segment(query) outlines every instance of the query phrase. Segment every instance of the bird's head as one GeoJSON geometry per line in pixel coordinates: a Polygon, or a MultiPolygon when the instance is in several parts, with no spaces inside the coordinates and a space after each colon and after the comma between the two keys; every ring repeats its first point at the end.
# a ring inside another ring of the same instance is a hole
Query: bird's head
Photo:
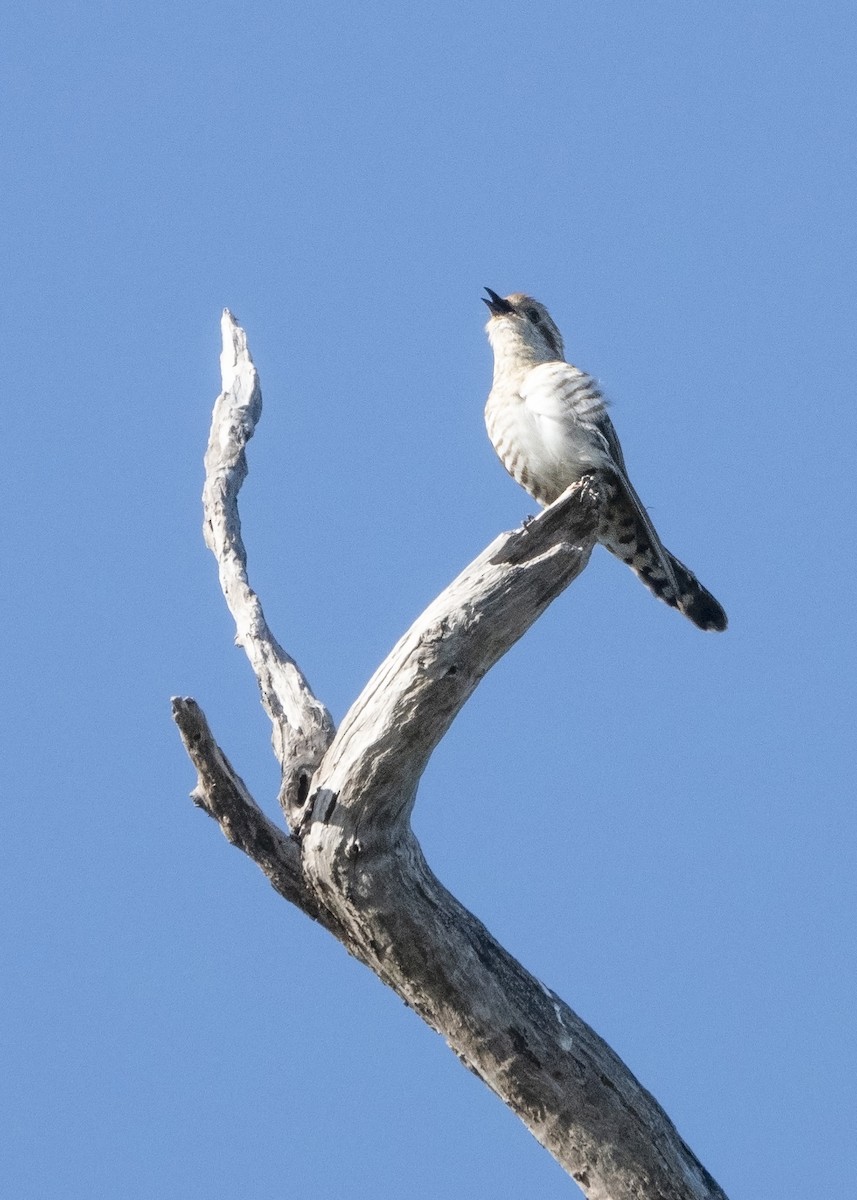
{"type": "Polygon", "coordinates": [[[482,298],[491,313],[486,330],[496,358],[516,358],[535,363],[564,360],[563,340],[558,329],[544,305],[526,294],[514,293],[504,298],[489,288],[485,288],[489,298],[482,298]]]}

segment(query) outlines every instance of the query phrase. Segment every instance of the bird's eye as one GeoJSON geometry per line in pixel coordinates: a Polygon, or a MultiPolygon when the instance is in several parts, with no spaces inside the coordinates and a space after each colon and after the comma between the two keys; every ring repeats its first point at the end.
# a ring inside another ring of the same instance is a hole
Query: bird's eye
{"type": "Polygon", "coordinates": [[[532,323],[538,325],[541,319],[540,313],[534,308],[529,308],[525,310],[525,314],[532,323]]]}

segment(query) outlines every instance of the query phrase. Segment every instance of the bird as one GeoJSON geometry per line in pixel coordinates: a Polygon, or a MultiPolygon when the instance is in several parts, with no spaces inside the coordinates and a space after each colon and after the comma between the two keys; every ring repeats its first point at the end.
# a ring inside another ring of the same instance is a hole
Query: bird
{"type": "Polygon", "coordinates": [[[486,328],[494,357],[493,381],[484,412],[489,439],[507,472],[542,506],[548,506],[583,476],[596,476],[605,499],[596,539],[631,568],[654,595],[679,611],[703,631],[724,631],[728,620],[721,605],[688,568],[665,548],[630,481],[621,447],[607,410],[607,403],[594,377],[565,360],[563,338],[545,306],[525,293],[514,293],[504,297],[485,287],[490,315],[486,328]]]}

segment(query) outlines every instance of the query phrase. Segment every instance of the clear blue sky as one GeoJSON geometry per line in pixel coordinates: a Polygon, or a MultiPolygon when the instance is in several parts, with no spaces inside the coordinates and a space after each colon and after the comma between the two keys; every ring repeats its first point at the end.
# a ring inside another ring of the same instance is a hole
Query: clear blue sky
{"type": "Polygon", "coordinates": [[[602,380],[635,483],[667,543],[726,604],[731,630],[707,637],[655,600],[604,552],[485,681],[432,760],[414,820],[436,873],[532,971],[560,992],[625,1058],[734,1200],[851,1196],[857,1173],[854,758],[855,116],[857,16],[852,2],[452,4],[32,3],[7,22],[3,45],[4,604],[2,743],[2,1023],[0,1191],[17,1199],[232,1200],[236,1197],[507,1198],[573,1196],[575,1186],[432,1032],[333,940],[284,903],[187,798],[194,777],[169,718],[170,693],[195,695],[240,773],[270,812],[277,783],[267,725],[200,537],[201,458],[218,381],[218,314],[228,304],[246,325],[266,396],[241,508],[253,577],[272,625],[338,719],[406,625],[473,555],[532,508],[494,458],[481,421],[491,370],[480,289],[529,290],[551,307],[573,359],[602,380]]]}

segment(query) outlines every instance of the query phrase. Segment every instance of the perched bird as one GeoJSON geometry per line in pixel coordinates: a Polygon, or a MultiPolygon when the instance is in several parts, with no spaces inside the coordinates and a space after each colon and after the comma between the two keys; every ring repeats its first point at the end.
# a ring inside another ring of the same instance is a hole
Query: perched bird
{"type": "Polygon", "coordinates": [[[516,293],[504,298],[487,287],[488,298],[482,298],[492,313],[486,327],[494,355],[493,385],[486,404],[485,417],[489,437],[506,471],[542,505],[548,505],[586,474],[596,474],[606,492],[606,504],[598,531],[598,540],[630,567],[657,597],[679,610],[702,630],[724,631],[728,620],[722,607],[689,570],[664,547],[628,477],[621,446],[606,410],[606,403],[593,377],[565,361],[562,337],[544,305],[526,295],[516,293]]]}

